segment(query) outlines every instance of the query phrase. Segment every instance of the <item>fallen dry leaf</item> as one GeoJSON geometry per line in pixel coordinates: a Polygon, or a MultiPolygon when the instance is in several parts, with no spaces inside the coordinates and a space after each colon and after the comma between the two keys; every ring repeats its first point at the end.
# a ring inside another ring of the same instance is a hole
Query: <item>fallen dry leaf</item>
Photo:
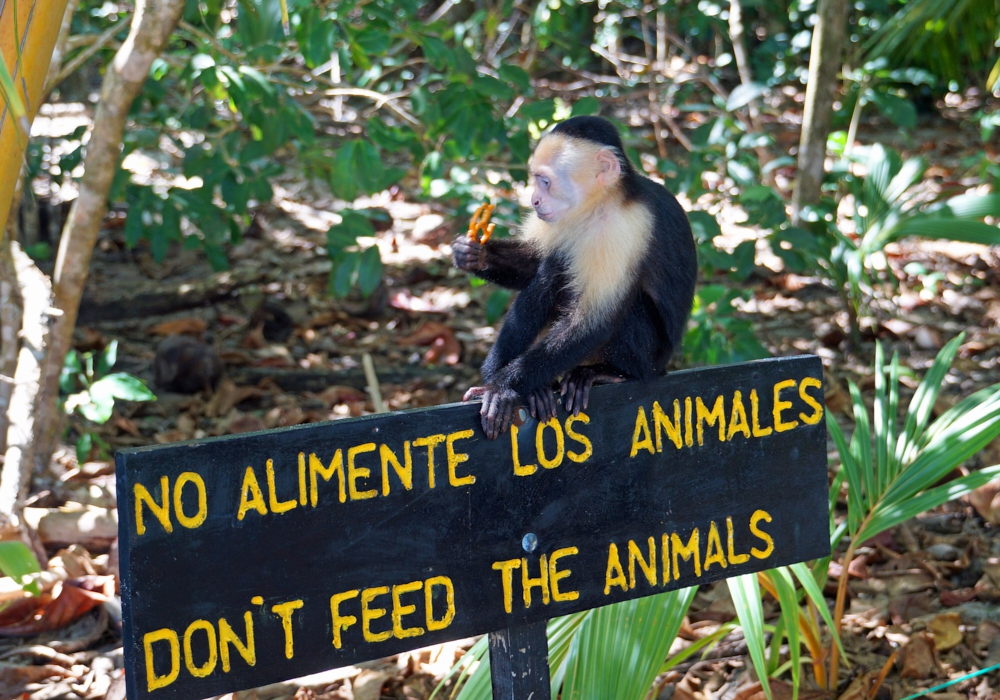
{"type": "Polygon", "coordinates": [[[424,356],[425,363],[431,365],[443,362],[448,365],[454,365],[458,363],[461,355],[461,346],[459,342],[452,331],[448,329],[447,333],[442,335],[435,340],[424,356]]]}
{"type": "Polygon", "coordinates": [[[332,385],[321,392],[318,397],[331,406],[339,404],[365,401],[366,397],[365,393],[353,387],[337,385],[332,385]]]}
{"type": "Polygon", "coordinates": [[[868,700],[871,688],[877,679],[879,674],[878,670],[872,670],[858,676],[851,682],[847,688],[838,698],[838,700],[868,700]]]}
{"type": "Polygon", "coordinates": [[[0,636],[33,636],[66,626],[90,610],[108,600],[114,592],[114,576],[88,576],[77,580],[56,583],[50,596],[23,599],[15,602],[0,614],[0,636]]]}
{"type": "Polygon", "coordinates": [[[400,345],[412,345],[423,346],[431,344],[439,337],[452,331],[446,324],[435,321],[428,321],[422,325],[409,335],[398,338],[397,341],[400,345]]]}
{"type": "Polygon", "coordinates": [[[933,636],[925,633],[918,633],[913,635],[903,649],[897,663],[901,667],[900,674],[901,678],[925,679],[935,674],[938,670],[938,666],[933,636]]]}
{"type": "Polygon", "coordinates": [[[183,318],[163,322],[156,325],[149,329],[148,333],[151,335],[159,335],[163,336],[178,335],[200,336],[207,330],[207,325],[204,320],[196,318],[183,318]]]}
{"type": "Polygon", "coordinates": [[[956,590],[948,590],[942,591],[940,596],[942,604],[948,607],[953,607],[975,599],[977,594],[975,588],[968,587],[956,590]]]}
{"type": "Polygon", "coordinates": [[[929,627],[934,636],[935,649],[938,651],[944,651],[952,648],[962,641],[963,636],[959,628],[962,619],[958,613],[951,612],[937,615],[931,622],[929,627]]]}
{"type": "Polygon", "coordinates": [[[968,499],[970,503],[980,515],[988,522],[995,524],[1000,524],[1000,479],[995,479],[981,486],[968,494],[968,499]]]}

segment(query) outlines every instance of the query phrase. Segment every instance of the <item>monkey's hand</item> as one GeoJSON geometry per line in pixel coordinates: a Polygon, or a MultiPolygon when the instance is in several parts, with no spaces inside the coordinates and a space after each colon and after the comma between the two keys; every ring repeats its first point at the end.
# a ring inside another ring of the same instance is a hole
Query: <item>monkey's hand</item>
{"type": "Polygon", "coordinates": [[[540,421],[545,421],[551,418],[555,418],[557,409],[555,395],[553,391],[548,387],[544,387],[529,394],[527,398],[530,415],[540,421]]]}
{"type": "Polygon", "coordinates": [[[519,394],[512,389],[488,385],[483,387],[481,412],[481,418],[483,429],[488,439],[494,440],[507,431],[513,421],[520,406],[521,400],[519,394]]]}
{"type": "Polygon", "coordinates": [[[595,385],[624,382],[625,378],[620,376],[599,372],[589,367],[581,366],[571,371],[561,382],[560,395],[564,397],[564,402],[566,410],[578,416],[582,410],[587,408],[591,386],[595,385]]]}
{"type": "Polygon", "coordinates": [[[457,237],[453,244],[453,261],[455,266],[464,271],[474,273],[480,271],[486,267],[486,252],[484,244],[472,239],[465,235],[457,237]]]}

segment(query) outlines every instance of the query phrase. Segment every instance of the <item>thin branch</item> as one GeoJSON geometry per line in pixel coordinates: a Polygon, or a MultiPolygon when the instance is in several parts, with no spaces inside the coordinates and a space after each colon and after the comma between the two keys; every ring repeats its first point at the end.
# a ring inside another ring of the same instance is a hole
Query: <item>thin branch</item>
{"type": "Polygon", "coordinates": [[[116,35],[130,24],[132,16],[127,16],[103,33],[87,48],[78,54],[60,70],[50,88],[51,90],[78,69],[99,51],[111,45],[116,35]]]}

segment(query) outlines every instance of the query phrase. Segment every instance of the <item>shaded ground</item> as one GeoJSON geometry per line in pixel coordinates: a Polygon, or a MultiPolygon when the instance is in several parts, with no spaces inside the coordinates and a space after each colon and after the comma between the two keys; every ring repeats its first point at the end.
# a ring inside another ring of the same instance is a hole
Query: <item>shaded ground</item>
{"type": "MultiPolygon", "coordinates": [[[[382,207],[392,216],[393,226],[376,237],[387,268],[383,286],[370,298],[333,302],[327,294],[329,263],[324,249],[326,232],[341,205],[291,180],[271,204],[261,207],[244,241],[231,251],[231,270],[215,274],[198,254],[174,250],[161,265],[143,248],[127,249],[119,217],[110,217],[93,264],[76,339],[79,351],[97,350],[118,339],[118,369],[138,375],[154,386],[156,346],[167,335],[180,334],[207,342],[223,361],[227,373],[214,392],[183,394],[156,389],[156,403],[119,405],[109,423],[96,427],[71,417],[70,444],[83,430],[94,430],[113,449],[357,416],[374,410],[362,366],[362,355],[370,353],[390,410],[456,402],[478,378],[478,369],[499,327],[484,321],[489,287],[471,288],[467,277],[450,268],[448,244],[458,227],[430,207],[387,193],[355,206],[382,207]]],[[[945,341],[962,331],[967,334],[937,409],[1000,379],[1000,256],[983,246],[928,242],[898,244],[887,249],[885,297],[862,318],[864,344],[856,352],[847,347],[847,318],[836,291],[817,279],[782,273],[764,244],[760,244],[752,298],[740,309],[773,355],[817,353],[827,369],[827,404],[848,432],[853,428],[847,378],[871,393],[870,362],[876,337],[920,376],[945,341]]],[[[850,670],[838,694],[847,700],[862,700],[865,686],[900,646],[906,644],[879,695],[895,699],[1000,660],[1000,543],[993,522],[1000,522],[1000,500],[985,491],[976,506],[959,501],[904,525],[859,549],[844,640],[850,670]]],[[[40,638],[0,638],[0,698],[101,698],[121,672],[122,656],[114,613],[99,605],[71,625],[40,638]]],[[[114,575],[115,495],[113,466],[97,451],[82,465],[66,446],[49,473],[36,478],[28,519],[37,525],[51,554],[70,544],[58,563],[73,578],[114,575]]],[[[241,694],[239,698],[425,698],[469,644],[469,640],[241,694]]],[[[737,636],[725,639],[710,659],[687,664],[661,678],[657,698],[750,700],[745,646],[737,636]]],[[[937,125],[896,146],[920,152],[934,165],[931,184],[944,188],[969,184],[962,159],[977,153],[978,134],[937,125]]],[[[703,586],[674,651],[712,632],[735,615],[724,585],[703,586]]],[[[992,673],[931,696],[938,700],[994,698],[998,682],[992,673]]],[[[718,212],[726,243],[758,235],[739,226],[741,212],[727,208],[718,212]]],[[[1000,463],[1000,446],[991,445],[975,462],[1000,463]]],[[[866,136],[898,140],[898,132],[866,136]]],[[[777,698],[791,697],[779,684],[777,698]]]]}

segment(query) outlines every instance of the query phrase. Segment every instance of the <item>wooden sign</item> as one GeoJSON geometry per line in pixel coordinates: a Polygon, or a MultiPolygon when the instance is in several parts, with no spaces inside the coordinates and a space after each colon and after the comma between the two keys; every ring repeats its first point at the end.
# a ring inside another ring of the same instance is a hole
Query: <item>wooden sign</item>
{"type": "MultiPolygon", "coordinates": [[[[125,663],[129,698],[195,699],[262,685],[494,630],[494,652],[505,644],[544,646],[544,620],[569,613],[830,554],[822,365],[816,357],[800,357],[673,373],[659,380],[595,388],[586,413],[528,422],[493,441],[486,440],[479,423],[479,404],[460,404],[118,452],[117,466],[125,663]]],[[[494,669],[510,663],[494,655],[494,669]]]]}

